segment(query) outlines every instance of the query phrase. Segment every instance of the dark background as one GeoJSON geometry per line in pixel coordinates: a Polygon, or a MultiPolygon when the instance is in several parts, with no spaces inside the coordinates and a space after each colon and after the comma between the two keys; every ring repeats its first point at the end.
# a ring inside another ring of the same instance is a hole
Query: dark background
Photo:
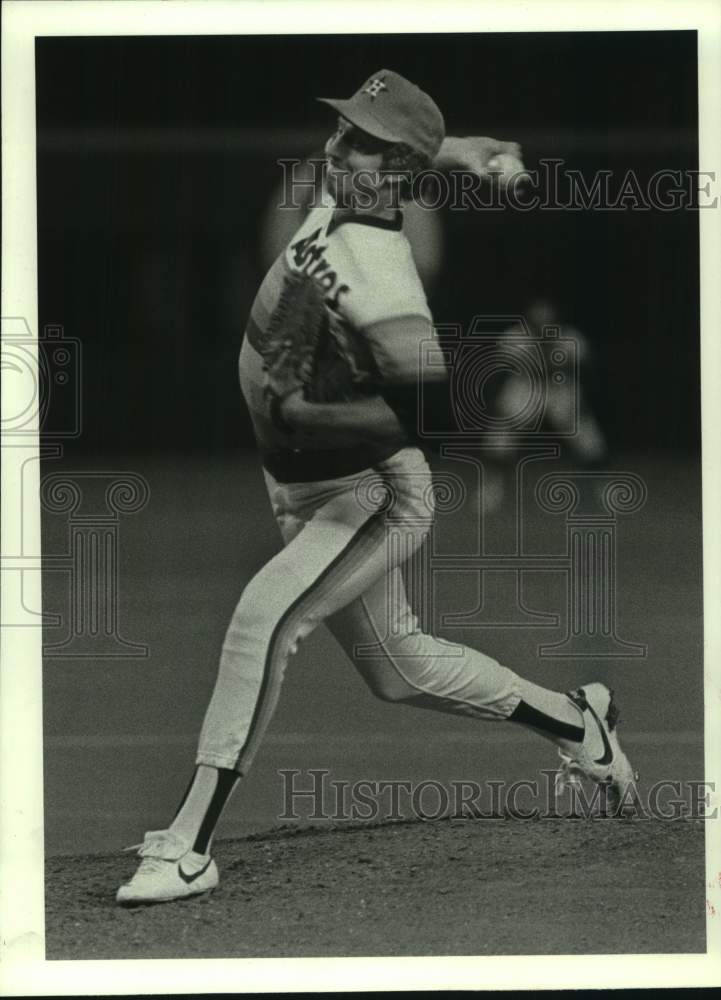
{"type": "MultiPolygon", "coordinates": [[[[39,325],[54,323],[82,342],[83,433],[65,452],[197,449],[209,454],[251,445],[250,426],[237,385],[236,357],[250,305],[263,274],[259,250],[261,219],[281,175],[276,158],[307,155],[320,147],[333,119],[314,95],[349,96],[376,68],[395,68],[430,91],[444,111],[449,134],[486,134],[522,142],[526,165],[533,170],[541,157],[562,158],[590,180],[595,170],[613,170],[615,191],[627,170],[634,169],[642,185],[658,169],[697,170],[696,34],[692,32],[594,33],[563,34],[102,38],[37,39],[39,325]]],[[[475,313],[519,313],[533,293],[550,294],[564,306],[562,320],[574,323],[592,339],[596,360],[594,378],[588,384],[613,451],[697,452],[700,446],[699,365],[698,217],[693,211],[443,211],[446,253],[430,302],[436,321],[466,324],[475,313]]]]}

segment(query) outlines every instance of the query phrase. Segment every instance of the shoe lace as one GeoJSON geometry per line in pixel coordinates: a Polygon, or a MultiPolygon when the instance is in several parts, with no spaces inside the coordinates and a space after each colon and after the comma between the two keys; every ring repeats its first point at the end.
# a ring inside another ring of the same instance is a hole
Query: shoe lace
{"type": "Polygon", "coordinates": [[[167,838],[164,836],[156,836],[152,837],[148,836],[143,842],[123,848],[123,853],[127,852],[136,851],[139,857],[143,858],[139,870],[156,871],[161,869],[166,860],[162,856],[162,847],[167,838]]]}
{"type": "Polygon", "coordinates": [[[158,857],[152,856],[144,857],[139,866],[136,874],[140,875],[155,874],[166,870],[168,862],[158,857]]]}
{"type": "Polygon", "coordinates": [[[576,761],[568,755],[559,750],[559,756],[561,760],[561,765],[555,777],[554,791],[558,797],[565,789],[580,786],[583,772],[576,761]]]}

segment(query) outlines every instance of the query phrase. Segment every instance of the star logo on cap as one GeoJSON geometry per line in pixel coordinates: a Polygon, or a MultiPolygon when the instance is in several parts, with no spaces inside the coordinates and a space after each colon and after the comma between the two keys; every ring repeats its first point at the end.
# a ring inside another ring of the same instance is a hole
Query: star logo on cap
{"type": "Polygon", "coordinates": [[[381,78],[374,78],[364,90],[364,93],[368,93],[373,101],[383,90],[388,90],[388,88],[381,78]]]}

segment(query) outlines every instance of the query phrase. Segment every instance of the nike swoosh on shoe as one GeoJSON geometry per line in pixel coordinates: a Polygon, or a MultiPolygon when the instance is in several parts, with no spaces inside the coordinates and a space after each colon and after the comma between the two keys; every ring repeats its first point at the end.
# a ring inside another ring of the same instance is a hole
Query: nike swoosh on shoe
{"type": "Polygon", "coordinates": [[[604,726],[592,706],[587,701],[586,705],[588,710],[592,715],[600,731],[604,748],[604,752],[602,756],[594,761],[597,765],[608,765],[613,759],[613,753],[604,726]]]}
{"type": "Polygon", "coordinates": [[[179,862],[178,867],[178,873],[180,877],[185,883],[190,885],[202,875],[209,867],[213,859],[209,859],[205,866],[197,872],[190,874],[185,873],[179,862]]]}
{"type": "Polygon", "coordinates": [[[583,688],[568,692],[568,696],[585,715],[585,711],[590,711],[599,729],[602,739],[604,752],[602,756],[593,762],[604,766],[610,764],[613,759],[613,752],[608,739],[605,728],[594,709],[589,702],[583,688]]]}

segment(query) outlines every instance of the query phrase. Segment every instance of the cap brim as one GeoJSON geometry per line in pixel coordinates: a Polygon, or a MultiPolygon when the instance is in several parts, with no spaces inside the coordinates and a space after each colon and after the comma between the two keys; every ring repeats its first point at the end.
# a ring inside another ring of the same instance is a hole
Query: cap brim
{"type": "Polygon", "coordinates": [[[377,138],[390,142],[399,142],[403,141],[400,137],[386,128],[366,109],[359,105],[351,99],[341,99],[315,98],[320,102],[328,104],[354,125],[377,138]]]}

